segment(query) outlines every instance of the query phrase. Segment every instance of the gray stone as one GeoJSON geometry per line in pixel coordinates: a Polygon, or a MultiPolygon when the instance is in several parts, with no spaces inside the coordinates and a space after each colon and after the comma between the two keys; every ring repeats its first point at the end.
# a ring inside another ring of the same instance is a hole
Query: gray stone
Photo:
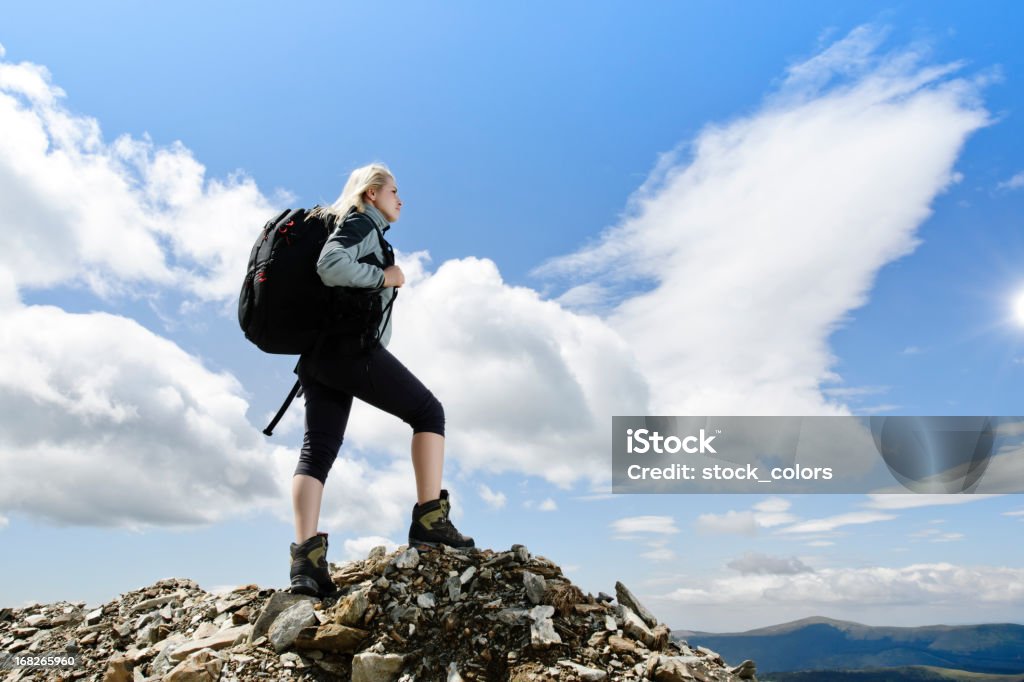
{"type": "Polygon", "coordinates": [[[561,644],[561,638],[555,630],[551,617],[554,613],[554,607],[550,605],[538,605],[529,611],[530,618],[534,621],[531,625],[531,646],[540,649],[545,649],[556,644],[561,644]]]}
{"type": "Polygon", "coordinates": [[[206,648],[217,650],[229,647],[248,638],[252,629],[251,625],[246,624],[241,626],[224,630],[210,636],[186,641],[175,647],[169,655],[169,659],[173,662],[177,662],[186,658],[191,654],[206,648]]]}
{"type": "Polygon", "coordinates": [[[656,640],[654,633],[648,628],[644,621],[628,607],[622,605],[623,619],[623,631],[635,640],[642,641],[648,648],[653,648],[656,640]]]}
{"type": "Polygon", "coordinates": [[[137,604],[129,610],[128,615],[133,615],[137,613],[143,613],[155,609],[171,602],[183,598],[186,592],[179,591],[172,594],[145,600],[137,604]]]}
{"type": "Polygon", "coordinates": [[[446,682],[465,682],[459,672],[455,662],[453,661],[448,665],[447,673],[446,682]]]}
{"type": "Polygon", "coordinates": [[[526,594],[532,604],[541,604],[546,587],[546,580],[541,576],[528,571],[523,571],[523,580],[526,590],[526,594]]]}
{"type": "Polygon", "coordinates": [[[643,620],[646,625],[653,628],[658,624],[657,619],[649,610],[644,607],[628,588],[622,583],[618,581],[615,584],[616,596],[620,604],[629,608],[643,620]]]}
{"type": "Polygon", "coordinates": [[[386,554],[386,546],[382,545],[378,545],[371,549],[368,555],[368,560],[375,560],[382,559],[386,554]]]}
{"type": "Polygon", "coordinates": [[[404,657],[396,654],[389,654],[383,655],[370,652],[362,652],[354,656],[352,662],[352,682],[391,682],[396,678],[404,664],[404,657]]]}
{"type": "Polygon", "coordinates": [[[291,646],[303,629],[317,623],[316,615],[310,602],[304,600],[293,605],[285,610],[275,619],[268,632],[270,640],[276,652],[281,653],[291,646]]]}
{"type": "Polygon", "coordinates": [[[612,632],[617,631],[618,625],[614,617],[610,615],[606,614],[605,617],[605,629],[612,632]]]}
{"type": "Polygon", "coordinates": [[[103,613],[102,607],[88,613],[85,618],[86,625],[93,625],[97,624],[101,620],[103,613]]]}
{"type": "Polygon", "coordinates": [[[315,600],[312,596],[298,595],[287,592],[278,591],[273,594],[264,607],[254,625],[250,641],[254,641],[260,637],[266,635],[274,621],[283,611],[297,603],[304,601],[310,603],[315,600]]]}
{"type": "Polygon", "coordinates": [[[281,654],[278,659],[285,668],[300,668],[304,667],[301,657],[297,654],[292,652],[286,652],[288,653],[281,654]]]}
{"type": "Polygon", "coordinates": [[[654,679],[657,682],[687,682],[695,679],[688,666],[680,657],[663,657],[660,658],[657,668],[654,671],[654,679]]]}
{"type": "Polygon", "coordinates": [[[471,565],[463,572],[459,578],[460,584],[464,585],[472,579],[476,572],[476,566],[471,565]]]}
{"type": "MultiPolygon", "coordinates": [[[[132,682],[133,677],[130,664],[123,656],[114,655],[108,660],[106,669],[102,678],[103,682],[132,682]]],[[[11,673],[10,679],[20,679],[21,676],[16,673],[11,673]]]]}
{"type": "Polygon", "coordinates": [[[515,555],[510,552],[504,552],[494,556],[482,564],[482,568],[487,567],[499,567],[509,563],[515,560],[515,555]]]}
{"type": "Polygon", "coordinates": [[[652,629],[655,642],[651,648],[657,650],[663,650],[669,643],[671,636],[670,628],[665,623],[660,623],[652,629]]]}
{"type": "Polygon", "coordinates": [[[433,609],[435,606],[435,602],[434,595],[428,592],[418,595],[417,600],[418,606],[424,609],[433,609]]]}
{"type": "Polygon", "coordinates": [[[446,581],[445,586],[448,593],[448,598],[452,601],[456,601],[461,594],[461,583],[458,575],[454,576],[449,576],[446,581]]]}
{"type": "Polygon", "coordinates": [[[554,607],[551,605],[538,605],[529,610],[529,615],[532,620],[547,619],[552,617],[554,613],[554,607]]]}
{"type": "Polygon", "coordinates": [[[742,679],[751,680],[755,679],[756,673],[756,666],[752,660],[748,659],[742,662],[738,665],[730,669],[730,673],[742,679]]]}
{"type": "Polygon", "coordinates": [[[514,625],[520,622],[529,613],[524,609],[506,608],[499,611],[496,616],[497,620],[506,625],[514,625]]]}
{"type": "Polygon", "coordinates": [[[335,622],[342,625],[353,626],[360,624],[369,606],[369,587],[364,587],[353,592],[345,596],[341,601],[336,608],[335,617],[335,622]]]}
{"type": "Polygon", "coordinates": [[[414,569],[419,563],[419,553],[415,547],[409,547],[393,559],[392,564],[396,569],[414,569]]]}
{"type": "Polygon", "coordinates": [[[191,635],[191,639],[201,639],[212,635],[218,632],[219,628],[213,622],[202,622],[191,635]]]}
{"type": "Polygon", "coordinates": [[[194,652],[190,655],[162,678],[161,682],[214,682],[220,678],[225,661],[214,653],[210,648],[194,652]]]}
{"type": "Polygon", "coordinates": [[[50,626],[50,621],[45,615],[38,614],[27,617],[24,622],[30,627],[39,628],[45,628],[50,626]]]}
{"type": "Polygon", "coordinates": [[[540,649],[545,649],[553,645],[561,644],[561,639],[558,633],[555,631],[553,621],[549,618],[534,621],[531,625],[531,646],[540,649]]]}
{"type": "Polygon", "coordinates": [[[524,564],[529,562],[530,555],[526,547],[520,544],[513,544],[510,549],[516,560],[524,564]]]}
{"type": "Polygon", "coordinates": [[[633,654],[636,650],[636,644],[631,640],[616,634],[611,634],[607,640],[612,652],[618,654],[633,654]]]}
{"type": "Polygon", "coordinates": [[[558,663],[562,666],[574,671],[582,682],[599,682],[607,678],[607,673],[601,670],[584,666],[569,660],[559,660],[558,663]]]}
{"type": "Polygon", "coordinates": [[[321,651],[331,651],[345,653],[355,653],[369,635],[367,631],[338,624],[332,623],[323,625],[317,628],[310,627],[302,630],[294,642],[295,648],[321,651]]]}

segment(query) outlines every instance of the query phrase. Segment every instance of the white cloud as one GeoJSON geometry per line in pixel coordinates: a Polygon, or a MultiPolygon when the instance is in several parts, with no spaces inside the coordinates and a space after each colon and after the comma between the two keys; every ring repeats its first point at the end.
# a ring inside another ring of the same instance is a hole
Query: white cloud
{"type": "Polygon", "coordinates": [[[891,387],[885,386],[862,386],[860,387],[838,387],[822,389],[822,393],[827,396],[834,398],[858,398],[862,396],[875,395],[885,393],[889,391],[891,387]]]}
{"type": "Polygon", "coordinates": [[[871,406],[865,406],[856,408],[855,412],[859,415],[871,415],[897,411],[903,409],[902,405],[889,403],[871,406]]]}
{"type": "Polygon", "coordinates": [[[677,555],[673,550],[663,545],[652,544],[649,550],[640,554],[641,558],[654,562],[667,562],[675,560],[677,555]]]}
{"type": "Polygon", "coordinates": [[[239,174],[224,180],[205,178],[205,169],[181,142],[159,149],[149,140],[123,136],[109,143],[103,140],[97,120],[71,113],[61,105],[65,93],[53,84],[46,68],[29,63],[0,63],[0,127],[5,133],[0,141],[0,210],[32,229],[10,230],[5,241],[6,267],[11,269],[19,287],[49,287],[60,284],[86,285],[100,294],[135,292],[140,284],[182,290],[196,299],[228,302],[236,297],[252,240],[260,225],[274,212],[271,204],[251,179],[239,174]]]}
{"type": "Polygon", "coordinates": [[[799,603],[813,609],[842,604],[852,606],[875,604],[890,606],[905,605],[953,605],[961,608],[963,604],[1024,604],[1024,569],[992,566],[959,566],[947,563],[917,564],[901,567],[832,568],[786,575],[745,575],[716,578],[705,586],[680,588],[666,595],[664,599],[694,605],[745,605],[799,603]]]}
{"type": "Polygon", "coordinates": [[[823,547],[834,546],[835,542],[831,541],[821,540],[816,540],[807,543],[806,542],[807,546],[814,547],[823,547]]]}
{"type": "Polygon", "coordinates": [[[541,511],[557,511],[557,504],[553,498],[548,498],[539,504],[538,509],[541,511]]]}
{"type": "Polygon", "coordinates": [[[0,529],[2,529],[9,525],[9,520],[6,516],[0,515],[0,529]]]}
{"type": "Polygon", "coordinates": [[[814,572],[812,568],[796,557],[779,557],[753,552],[749,552],[740,557],[728,562],[727,567],[739,572],[743,575],[790,575],[799,573],[814,572]]]}
{"type": "MultiPolygon", "coordinates": [[[[434,273],[426,273],[424,254],[413,254],[400,261],[408,279],[394,314],[395,340],[390,348],[442,402],[450,429],[446,443],[461,468],[492,473],[514,472],[537,476],[564,487],[583,477],[596,484],[609,477],[606,428],[612,415],[634,413],[647,407],[647,386],[626,343],[597,317],[572,313],[527,288],[506,285],[493,261],[471,258],[444,262],[434,273]]],[[[407,435],[408,427],[389,415],[356,402],[350,422],[351,436],[369,447],[394,452],[407,435]]]]}
{"type": "Polygon", "coordinates": [[[484,484],[481,484],[478,489],[478,492],[481,498],[493,509],[500,509],[504,507],[507,501],[507,497],[504,493],[491,491],[491,488],[484,484]]]}
{"type": "Polygon", "coordinates": [[[753,508],[758,511],[768,513],[777,513],[784,512],[791,508],[792,504],[788,499],[776,497],[770,497],[753,505],[753,508]]]}
{"type": "MultiPolygon", "coordinates": [[[[127,318],[102,313],[72,314],[50,306],[26,306],[0,310],[0,342],[8,349],[0,357],[0,408],[7,416],[0,424],[0,467],[8,474],[0,478],[0,511],[17,511],[58,524],[137,527],[204,524],[264,509],[290,521],[291,505],[287,496],[298,455],[297,449],[270,445],[246,416],[249,407],[240,384],[230,375],[211,371],[198,359],[127,318]]],[[[406,458],[371,466],[353,445],[335,462],[323,497],[322,530],[380,533],[403,531],[415,494],[414,477],[406,458]]],[[[459,520],[463,508],[456,503],[452,516],[459,520]]]]}
{"type": "Polygon", "coordinates": [[[1003,512],[1003,515],[1010,516],[1024,516],[1024,510],[1014,510],[1016,511],[1003,512]]]}
{"type": "Polygon", "coordinates": [[[779,530],[780,533],[817,533],[831,531],[843,526],[864,524],[890,520],[897,518],[895,515],[878,512],[851,512],[824,518],[804,521],[779,530]]]}
{"type": "Polygon", "coordinates": [[[782,498],[772,497],[753,505],[754,513],[754,519],[758,526],[768,528],[793,522],[799,519],[787,511],[791,506],[791,502],[782,498]]]}
{"type": "Polygon", "coordinates": [[[698,532],[704,534],[736,534],[752,536],[757,534],[759,526],[755,518],[755,513],[747,511],[741,512],[730,510],[724,514],[703,514],[699,515],[694,525],[698,532]]]}
{"type": "Polygon", "coordinates": [[[867,496],[869,500],[863,505],[869,509],[888,510],[894,510],[936,506],[957,505],[978,502],[998,495],[972,494],[886,493],[876,494],[872,493],[867,496]]]}
{"type": "Polygon", "coordinates": [[[1005,181],[998,183],[997,188],[1000,189],[1015,190],[1024,187],[1024,171],[1017,173],[1005,181]]]}
{"type": "Polygon", "coordinates": [[[944,532],[936,528],[929,528],[909,534],[912,537],[925,539],[930,542],[944,542],[957,541],[962,539],[966,536],[958,532],[944,532]]]}
{"type": "Polygon", "coordinates": [[[730,510],[723,514],[708,513],[699,515],[694,525],[698,532],[706,534],[735,534],[752,536],[757,534],[759,528],[770,528],[795,522],[799,518],[788,512],[792,504],[789,500],[778,497],[769,497],[753,505],[752,511],[742,511],[730,510]]]}
{"type": "Polygon", "coordinates": [[[642,533],[669,535],[678,533],[674,518],[669,516],[646,515],[642,516],[627,517],[615,520],[610,525],[613,531],[618,535],[627,536],[642,533]]]}
{"type": "Polygon", "coordinates": [[[358,560],[365,559],[371,550],[378,546],[384,546],[387,552],[392,552],[399,546],[389,538],[381,536],[362,536],[357,538],[346,539],[343,544],[343,557],[347,560],[358,560]]]}
{"type": "Polygon", "coordinates": [[[955,180],[953,165],[967,137],[989,121],[977,98],[978,84],[954,77],[956,65],[927,66],[908,50],[887,55],[876,52],[881,36],[869,28],[860,28],[814,57],[792,67],[784,90],[749,117],[705,128],[688,148],[665,156],[631,201],[627,217],[592,246],[545,264],[537,273],[566,279],[569,287],[597,283],[615,295],[618,303],[607,319],[631,344],[651,385],[652,414],[833,414],[847,411],[826,401],[818,387],[834,379],[828,338],[853,310],[865,304],[875,276],[883,266],[915,250],[917,229],[930,214],[932,200],[955,180]]]}
{"type": "Polygon", "coordinates": [[[69,314],[55,307],[33,306],[0,312],[0,343],[6,349],[0,357],[0,409],[6,417],[0,423],[0,510],[16,510],[61,524],[129,525],[205,523],[257,508],[276,505],[283,497],[282,480],[273,478],[267,462],[290,455],[282,448],[269,447],[246,418],[247,405],[238,382],[229,375],[210,371],[196,358],[129,319],[103,313],[69,314]]]}

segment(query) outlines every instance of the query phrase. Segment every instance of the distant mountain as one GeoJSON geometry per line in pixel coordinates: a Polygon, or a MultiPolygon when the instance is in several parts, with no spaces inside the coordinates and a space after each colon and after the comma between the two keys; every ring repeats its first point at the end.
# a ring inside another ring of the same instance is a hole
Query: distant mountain
{"type": "Polygon", "coordinates": [[[927,666],[909,666],[905,667],[850,671],[844,670],[831,670],[770,673],[760,678],[760,682],[981,682],[1024,682],[1024,675],[1000,675],[970,672],[927,666]]]}
{"type": "MultiPolygon", "coordinates": [[[[812,617],[774,626],[738,633],[723,634],[680,630],[671,632],[673,637],[687,641],[692,646],[705,646],[719,653],[727,660],[750,657],[756,662],[761,679],[769,679],[768,673],[817,670],[856,671],[868,668],[887,668],[905,666],[930,666],[979,673],[1010,675],[1024,675],[1024,624],[992,624],[961,626],[877,627],[819,617],[812,617]]],[[[930,678],[896,677],[890,679],[944,679],[930,678]]],[[[882,679],[833,677],[832,679],[882,679]]]]}

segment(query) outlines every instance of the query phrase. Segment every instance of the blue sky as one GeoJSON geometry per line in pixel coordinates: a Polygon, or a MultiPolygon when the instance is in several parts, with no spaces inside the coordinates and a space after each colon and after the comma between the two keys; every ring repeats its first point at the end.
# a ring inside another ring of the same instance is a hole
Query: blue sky
{"type": "MultiPolygon", "coordinates": [[[[1024,621],[1024,552],[1018,548],[1024,515],[1021,497],[611,495],[609,434],[612,414],[1017,414],[1024,367],[1024,327],[1012,311],[1024,283],[1020,214],[1024,201],[1024,55],[1012,45],[1023,12],[1015,3],[667,3],[645,8],[590,2],[493,7],[470,3],[384,7],[313,3],[286,9],[271,3],[98,4],[25,3],[0,9],[0,205],[11,220],[0,259],[0,471],[0,605],[83,599],[95,604],[167,576],[191,577],[208,589],[250,582],[284,587],[292,524],[288,485],[301,439],[301,408],[268,441],[258,433],[293,381],[289,359],[262,355],[240,335],[232,310],[252,235],[276,209],[334,200],[351,168],[379,159],[392,166],[406,207],[391,236],[407,275],[391,348],[443,400],[448,420],[447,478],[460,528],[496,550],[517,542],[560,563],[583,590],[609,592],[622,579],[672,628],[736,631],[816,614],[882,625],[1024,621]]],[[[402,543],[413,494],[406,425],[365,407],[356,409],[341,457],[328,478],[322,529],[330,532],[332,560],[362,556],[374,543],[402,543]]]]}

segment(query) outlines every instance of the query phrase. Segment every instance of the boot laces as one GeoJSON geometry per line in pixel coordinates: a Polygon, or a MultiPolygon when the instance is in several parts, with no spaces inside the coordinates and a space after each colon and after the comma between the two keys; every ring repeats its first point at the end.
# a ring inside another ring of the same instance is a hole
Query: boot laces
{"type": "Polygon", "coordinates": [[[456,536],[460,535],[449,519],[448,514],[444,513],[438,521],[436,525],[438,529],[456,536]]]}

